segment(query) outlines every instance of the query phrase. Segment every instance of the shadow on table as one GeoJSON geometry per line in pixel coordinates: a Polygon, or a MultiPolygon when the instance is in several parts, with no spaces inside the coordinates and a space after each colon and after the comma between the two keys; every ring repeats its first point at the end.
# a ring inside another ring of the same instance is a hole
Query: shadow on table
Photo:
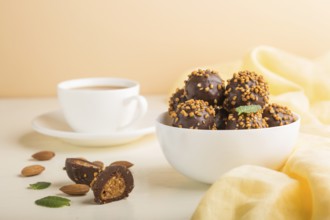
{"type": "Polygon", "coordinates": [[[207,190],[210,186],[209,184],[202,183],[191,179],[181,174],[173,168],[169,166],[164,166],[160,167],[155,166],[157,167],[150,167],[145,170],[144,171],[141,175],[143,175],[143,176],[142,180],[148,182],[149,187],[155,187],[167,189],[173,189],[189,191],[203,191],[207,190]]]}
{"type": "Polygon", "coordinates": [[[105,152],[111,150],[111,151],[126,150],[124,149],[135,148],[136,144],[141,145],[144,141],[148,141],[150,135],[147,135],[144,137],[131,143],[113,146],[90,146],[90,147],[74,145],[74,144],[67,143],[59,139],[43,135],[36,132],[28,132],[30,133],[23,134],[18,140],[21,146],[36,150],[49,150],[57,152],[95,152],[105,152]]]}
{"type": "Polygon", "coordinates": [[[55,138],[45,136],[35,132],[30,132],[23,135],[19,138],[19,143],[23,146],[28,148],[37,149],[41,149],[54,150],[58,151],[60,149],[68,149],[73,148],[72,145],[67,144],[55,138]]]}

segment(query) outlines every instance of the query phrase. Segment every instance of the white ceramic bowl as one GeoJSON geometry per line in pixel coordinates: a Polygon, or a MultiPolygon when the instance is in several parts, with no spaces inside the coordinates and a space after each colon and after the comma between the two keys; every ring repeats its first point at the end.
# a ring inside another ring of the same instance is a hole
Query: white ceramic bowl
{"type": "Polygon", "coordinates": [[[186,176],[205,183],[213,183],[223,174],[231,169],[245,164],[262,166],[272,169],[278,169],[283,165],[292,151],[296,142],[298,136],[300,124],[300,118],[296,114],[297,121],[288,125],[277,127],[259,129],[241,130],[199,130],[179,128],[171,126],[171,120],[166,111],[157,118],[156,127],[156,133],[165,157],[174,168],[186,176]]]}

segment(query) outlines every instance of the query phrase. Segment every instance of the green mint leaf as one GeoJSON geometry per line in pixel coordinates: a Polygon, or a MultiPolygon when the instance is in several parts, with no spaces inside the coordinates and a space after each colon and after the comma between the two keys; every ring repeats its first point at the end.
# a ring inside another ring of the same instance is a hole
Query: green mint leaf
{"type": "Polygon", "coordinates": [[[47,188],[52,184],[49,182],[37,182],[33,184],[30,184],[28,188],[31,189],[35,190],[39,190],[47,188]]]}
{"type": "Polygon", "coordinates": [[[254,113],[258,112],[261,108],[261,106],[259,105],[247,105],[243,106],[240,106],[236,108],[235,109],[237,113],[238,111],[238,115],[239,115],[243,113],[254,113]]]}
{"type": "Polygon", "coordinates": [[[52,208],[56,208],[64,206],[70,206],[70,202],[71,200],[64,198],[56,196],[48,196],[41,199],[35,201],[35,205],[36,204],[40,206],[48,207],[52,208]]]}

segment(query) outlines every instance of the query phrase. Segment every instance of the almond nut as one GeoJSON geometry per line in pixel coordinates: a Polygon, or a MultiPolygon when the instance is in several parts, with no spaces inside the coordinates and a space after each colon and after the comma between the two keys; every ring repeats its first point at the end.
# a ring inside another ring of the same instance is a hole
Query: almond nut
{"type": "Polygon", "coordinates": [[[88,185],[82,184],[72,184],[70,185],[66,185],[61,187],[60,190],[65,193],[69,195],[84,195],[89,191],[90,187],[88,185]]]}
{"type": "Polygon", "coordinates": [[[26,177],[33,176],[40,174],[41,172],[45,170],[45,167],[44,167],[40,165],[30,165],[25,167],[21,170],[21,174],[26,177]]]}
{"type": "Polygon", "coordinates": [[[130,163],[132,162],[124,161],[116,161],[112,163],[111,162],[110,166],[114,165],[119,166],[123,166],[127,168],[129,168],[133,166],[135,164],[130,163]]]}
{"type": "Polygon", "coordinates": [[[52,159],[55,155],[55,153],[51,151],[42,151],[38,152],[32,155],[33,158],[40,161],[43,161],[52,159]]]}
{"type": "Polygon", "coordinates": [[[93,161],[92,163],[102,168],[104,167],[104,163],[101,161],[93,161]]]}

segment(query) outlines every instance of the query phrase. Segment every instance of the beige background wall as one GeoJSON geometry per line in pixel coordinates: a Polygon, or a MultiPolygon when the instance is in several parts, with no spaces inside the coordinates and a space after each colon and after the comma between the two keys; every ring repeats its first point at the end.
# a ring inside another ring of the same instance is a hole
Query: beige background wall
{"type": "Polygon", "coordinates": [[[322,54],[330,49],[330,0],[272,0],[234,0],[230,1],[220,0],[140,0],[136,1],[114,0],[95,1],[79,0],[0,0],[0,97],[25,96],[44,96],[55,95],[57,83],[65,79],[94,76],[106,76],[127,77],[141,81],[143,93],[166,93],[179,74],[191,67],[225,62],[239,59],[250,49],[260,44],[266,44],[311,58],[322,54]]]}

